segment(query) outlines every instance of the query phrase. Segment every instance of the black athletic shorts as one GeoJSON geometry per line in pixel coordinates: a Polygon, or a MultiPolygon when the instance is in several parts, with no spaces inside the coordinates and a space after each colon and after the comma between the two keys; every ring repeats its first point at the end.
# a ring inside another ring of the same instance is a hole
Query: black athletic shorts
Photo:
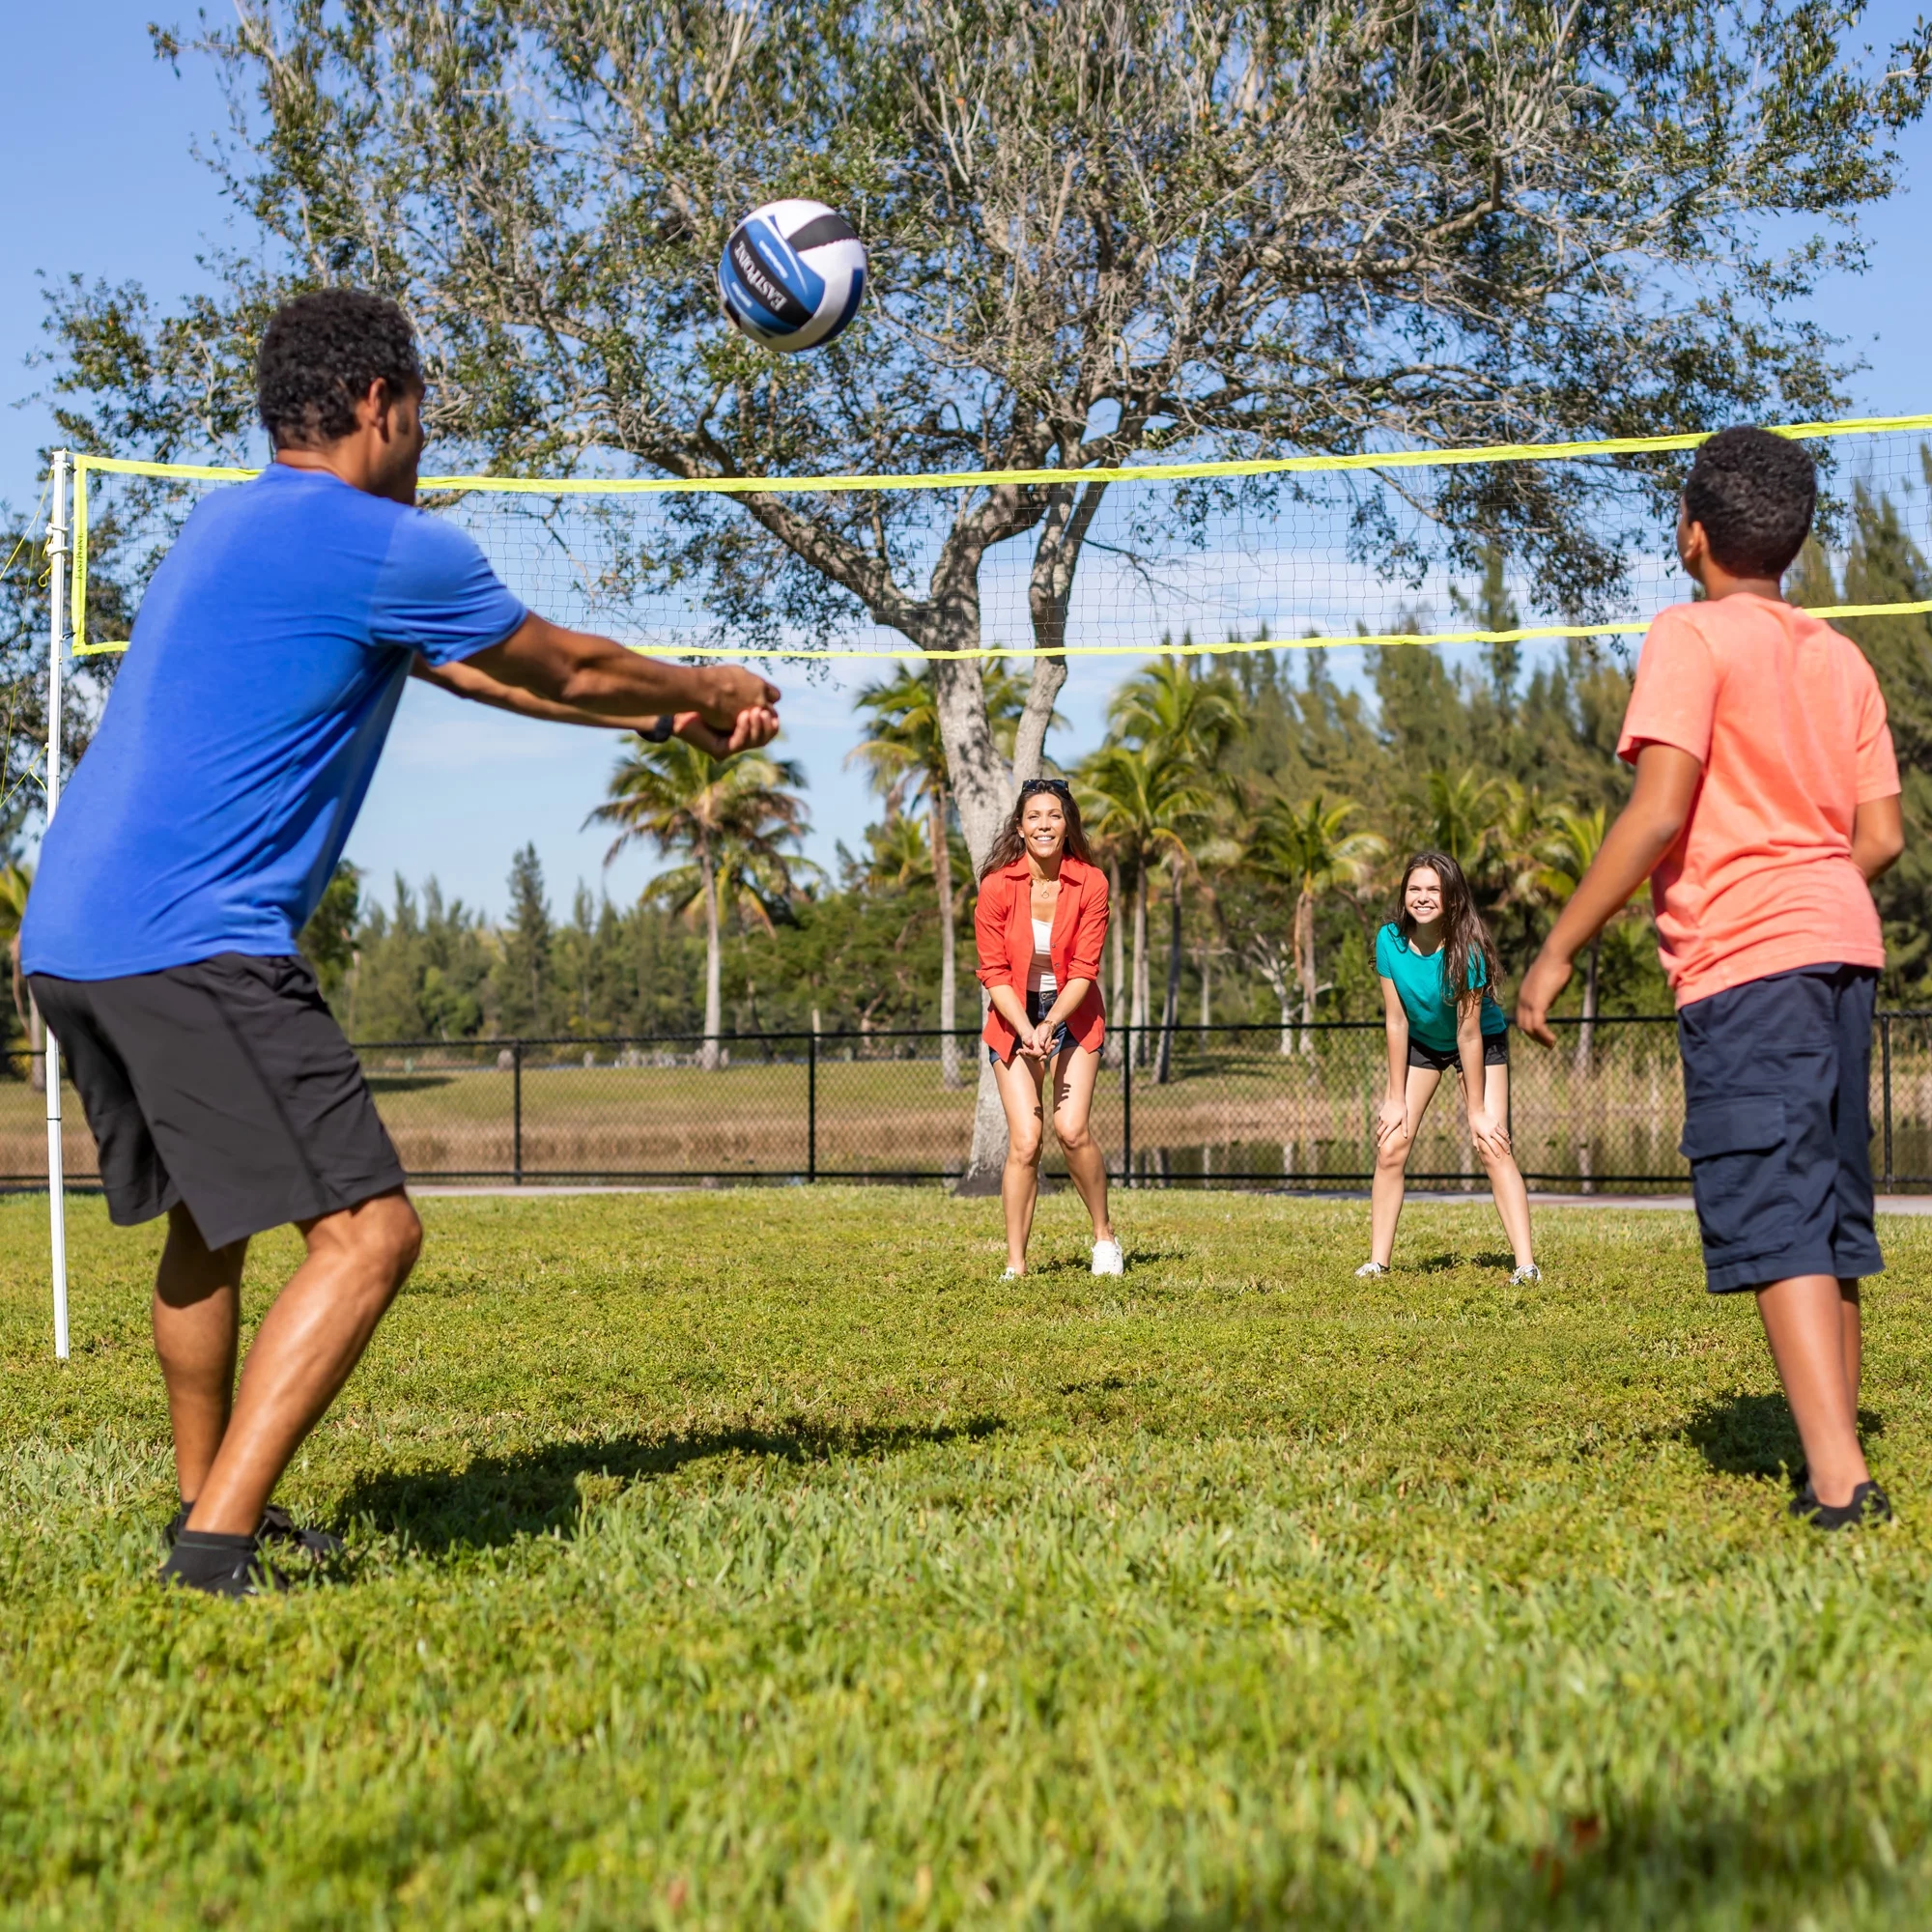
{"type": "Polygon", "coordinates": [[[143,1223],[183,1203],[207,1245],[217,1247],[273,1227],[335,1211],[404,1185],[403,1169],[353,1052],[301,958],[228,954],[154,973],[93,981],[32,975],[29,984],[81,1098],[98,1148],[99,1174],[114,1223],[143,1223]]]}
{"type": "MultiPolygon", "coordinates": [[[[1443,1072],[1461,1069],[1461,1049],[1439,1050],[1418,1041],[1411,1036],[1408,1046],[1407,1065],[1443,1072]]],[[[1487,1066],[1509,1065],[1508,1032],[1483,1035],[1483,1064],[1487,1066]]]]}
{"type": "Polygon", "coordinates": [[[1819,965],[1752,980],[1682,1007],[1678,1015],[1685,1086],[1685,1125],[1680,1150],[1690,1163],[1710,1292],[1749,1290],[1803,1274],[1855,1279],[1882,1271],[1869,1156],[1869,1076],[1877,973],[1863,966],[1819,965]]]}

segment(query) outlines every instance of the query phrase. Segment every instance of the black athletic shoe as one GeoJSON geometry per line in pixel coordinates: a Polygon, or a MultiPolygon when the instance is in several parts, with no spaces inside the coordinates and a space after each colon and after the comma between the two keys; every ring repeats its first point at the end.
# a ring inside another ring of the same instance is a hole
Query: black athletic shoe
{"type": "Polygon", "coordinates": [[[266,1509],[257,1535],[262,1542],[291,1545],[312,1556],[323,1557],[340,1554],[346,1547],[342,1539],[327,1531],[298,1525],[285,1509],[271,1503],[266,1509]]]}
{"type": "MultiPolygon", "coordinates": [[[[291,1546],[316,1558],[340,1554],[346,1547],[342,1539],[323,1530],[298,1525],[284,1508],[270,1503],[265,1511],[256,1534],[262,1542],[291,1546]]],[[[172,1548],[185,1526],[193,1505],[185,1502],[163,1530],[167,1548],[172,1548]]]]}
{"type": "Polygon", "coordinates": [[[262,1554],[259,1538],[227,1536],[183,1529],[158,1575],[163,1582],[224,1598],[244,1598],[288,1590],[290,1581],[262,1554]]]}
{"type": "Polygon", "coordinates": [[[1892,1511],[1889,1499],[1874,1481],[1867,1480],[1857,1487],[1848,1502],[1841,1506],[1826,1505],[1817,1498],[1808,1482],[1788,1506],[1788,1514],[1821,1530],[1830,1531],[1891,1520],[1892,1511]]]}

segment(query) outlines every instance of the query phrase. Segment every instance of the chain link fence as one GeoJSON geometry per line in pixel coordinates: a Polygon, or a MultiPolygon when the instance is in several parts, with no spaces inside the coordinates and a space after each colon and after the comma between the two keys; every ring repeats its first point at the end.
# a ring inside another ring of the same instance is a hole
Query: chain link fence
{"type": "MultiPolygon", "coordinates": [[[[936,1031],[589,1039],[366,1042],[357,1048],[383,1116],[413,1179],[477,1183],[872,1180],[939,1180],[958,1176],[970,1152],[980,1046],[976,1035],[957,1035],[956,1084],[947,1084],[943,1036],[936,1031]]],[[[1387,1058],[1380,1023],[1326,1023],[1306,1027],[1112,1028],[1093,1122],[1118,1184],[1356,1188],[1369,1180],[1387,1058]]],[[[1662,1016],[1559,1022],[1554,1051],[1512,1036],[1510,1125],[1520,1164],[1532,1185],[1559,1190],[1682,1191],[1689,1177],[1679,1152],[1683,1088],[1673,1020],[1662,1016]]],[[[1873,1170],[1888,1190],[1932,1190],[1932,1012],[1881,1014],[1872,1060],[1873,1170]]],[[[0,1181],[44,1185],[46,1139],[39,1055],[13,1053],[0,1069],[0,1181]]],[[[1423,1188],[1475,1190],[1485,1186],[1453,1078],[1444,1078],[1410,1161],[1410,1181],[1423,1188]]],[[[95,1179],[95,1151],[76,1096],[63,1106],[68,1179],[84,1187],[95,1179]]],[[[1063,1172],[1049,1134],[1045,1170],[1063,1172]]]]}

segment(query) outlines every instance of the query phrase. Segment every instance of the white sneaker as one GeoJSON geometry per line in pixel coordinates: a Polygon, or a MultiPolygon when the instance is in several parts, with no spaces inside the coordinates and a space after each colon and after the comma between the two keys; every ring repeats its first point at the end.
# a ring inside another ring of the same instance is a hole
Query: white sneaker
{"type": "Polygon", "coordinates": [[[1118,1239],[1106,1239],[1094,1242],[1092,1260],[1092,1273],[1095,1276],[1122,1276],[1124,1269],[1123,1252],[1118,1239]]]}
{"type": "Polygon", "coordinates": [[[1510,1278],[1510,1285],[1516,1286],[1539,1283],[1543,1280],[1542,1270],[1535,1264],[1528,1264],[1515,1269],[1510,1278]]]}
{"type": "Polygon", "coordinates": [[[1008,1265],[1004,1270],[1000,1278],[1001,1282],[1009,1282],[1024,1279],[1022,1271],[1008,1265]]]}
{"type": "Polygon", "coordinates": [[[1383,1277],[1390,1273],[1389,1265],[1371,1260],[1357,1268],[1354,1272],[1356,1278],[1370,1279],[1383,1277]]]}

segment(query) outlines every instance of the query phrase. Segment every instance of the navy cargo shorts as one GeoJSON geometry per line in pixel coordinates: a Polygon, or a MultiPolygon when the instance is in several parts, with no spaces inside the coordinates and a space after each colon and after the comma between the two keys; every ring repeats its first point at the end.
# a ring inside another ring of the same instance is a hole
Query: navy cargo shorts
{"type": "Polygon", "coordinates": [[[1873,1226],[1873,1190],[1869,1160],[1869,1064],[1877,975],[1870,967],[1820,965],[1757,979],[1688,1005],[1678,1014],[1687,1105],[1681,1151],[1690,1161],[1710,1292],[1727,1293],[1800,1275],[1866,1276],[1884,1267],[1873,1226]]]}

